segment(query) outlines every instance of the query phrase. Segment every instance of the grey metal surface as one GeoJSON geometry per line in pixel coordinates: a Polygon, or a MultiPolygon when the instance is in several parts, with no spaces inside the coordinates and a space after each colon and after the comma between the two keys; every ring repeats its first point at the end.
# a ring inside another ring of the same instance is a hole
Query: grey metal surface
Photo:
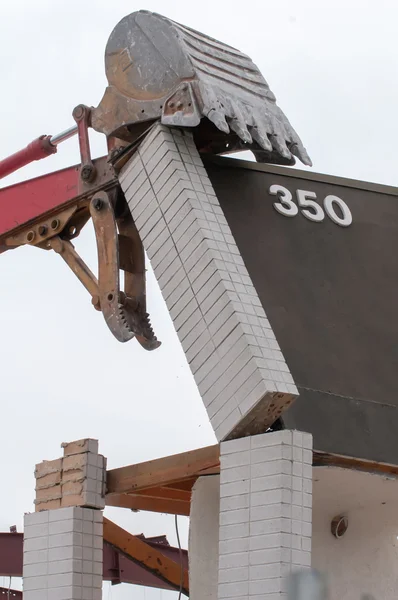
{"type": "Polygon", "coordinates": [[[259,161],[294,165],[296,155],[304,164],[311,165],[310,159],[299,137],[276,102],[275,96],[259,70],[249,57],[238,50],[194,30],[174,22],[160,15],[146,11],[137,11],[121,20],[110,35],[105,54],[106,73],[109,85],[99,106],[93,110],[92,123],[94,128],[109,135],[117,133],[121,137],[128,137],[127,131],[148,120],[161,120],[162,124],[198,128],[204,116],[213,124],[214,129],[204,127],[198,137],[203,148],[208,146],[219,153],[242,149],[253,149],[259,161]]]}

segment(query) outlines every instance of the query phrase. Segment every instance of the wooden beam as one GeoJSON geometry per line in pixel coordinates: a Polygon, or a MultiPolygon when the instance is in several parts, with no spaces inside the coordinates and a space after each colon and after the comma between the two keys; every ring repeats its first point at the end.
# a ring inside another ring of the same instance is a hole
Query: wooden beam
{"type": "Polygon", "coordinates": [[[127,508],[133,510],[138,510],[185,516],[189,516],[190,512],[190,501],[152,497],[148,497],[142,494],[113,494],[106,497],[106,505],[116,507],[127,508]]]}
{"type": "MultiPolygon", "coordinates": [[[[202,475],[216,474],[220,472],[219,451],[219,444],[197,450],[107,471],[107,492],[106,503],[110,506],[123,506],[127,508],[174,514],[189,515],[189,507],[191,490],[197,478],[202,475]]],[[[334,454],[313,450],[313,466],[330,466],[398,477],[398,466],[394,465],[334,454]]]]}
{"type": "MultiPolygon", "coordinates": [[[[182,480],[176,481],[168,484],[167,489],[176,491],[180,491],[182,493],[186,493],[191,494],[193,485],[194,485],[199,475],[194,476],[196,477],[189,478],[182,480]]],[[[217,466],[218,474],[220,471],[220,466],[217,466]]]]}
{"type": "Polygon", "coordinates": [[[171,487],[157,487],[149,488],[139,491],[136,495],[154,498],[172,500],[177,500],[184,501],[189,503],[191,499],[191,489],[187,490],[188,491],[177,488],[175,488],[173,483],[171,487]]]}
{"type": "Polygon", "coordinates": [[[104,517],[104,530],[103,534],[104,540],[141,566],[165,581],[177,591],[179,590],[182,583],[182,591],[187,597],[189,594],[189,587],[188,570],[182,567],[177,563],[165,556],[160,552],[140,539],[126,531],[111,521],[104,517]]]}
{"type": "Polygon", "coordinates": [[[345,456],[341,455],[322,452],[318,451],[313,451],[313,466],[330,466],[366,472],[376,474],[392,476],[398,477],[398,466],[390,464],[345,456]]]}
{"type": "Polygon", "coordinates": [[[155,487],[163,487],[173,483],[199,476],[204,472],[215,467],[219,468],[219,445],[215,445],[184,453],[111,470],[107,472],[107,494],[132,493],[146,488],[155,487]]]}

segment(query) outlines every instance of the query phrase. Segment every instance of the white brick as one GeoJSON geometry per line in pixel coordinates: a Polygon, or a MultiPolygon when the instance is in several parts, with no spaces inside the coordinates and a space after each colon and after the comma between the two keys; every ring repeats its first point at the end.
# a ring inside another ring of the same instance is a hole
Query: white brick
{"type": "Polygon", "coordinates": [[[71,519],[82,519],[84,514],[85,509],[78,507],[69,507],[53,510],[48,511],[49,517],[49,522],[59,521],[71,519]]]}
{"type": "MultiPolygon", "coordinates": [[[[257,565],[277,563],[286,562],[290,562],[291,558],[291,550],[287,548],[282,548],[278,548],[258,549],[254,549],[250,551],[249,560],[249,565],[257,565]]],[[[250,547],[256,548],[258,540],[259,539],[255,537],[250,539],[250,547]]]]}
{"type": "Polygon", "coordinates": [[[164,285],[165,285],[175,276],[182,264],[179,257],[177,256],[173,261],[165,270],[160,276],[159,279],[159,284],[163,286],[164,285]]]}
{"type": "Polygon", "coordinates": [[[249,588],[249,593],[251,598],[256,595],[269,600],[271,594],[276,594],[275,598],[277,598],[284,588],[284,586],[281,578],[267,578],[267,579],[255,581],[250,581],[249,588]]]}
{"type": "Polygon", "coordinates": [[[25,521],[24,540],[27,540],[32,538],[43,537],[48,536],[49,531],[49,527],[48,522],[43,523],[35,525],[29,525],[27,526],[25,521]]]}
{"type": "Polygon", "coordinates": [[[226,468],[222,467],[221,469],[220,480],[221,484],[229,483],[237,481],[242,481],[250,479],[250,465],[240,465],[242,466],[237,466],[230,468],[226,468]]]}
{"type": "Polygon", "coordinates": [[[37,551],[44,550],[48,549],[48,537],[46,536],[44,537],[38,537],[27,539],[24,542],[24,551],[27,552],[32,552],[37,551]]]}
{"type": "Polygon", "coordinates": [[[49,511],[43,511],[41,512],[29,513],[24,515],[24,527],[26,528],[29,526],[34,526],[46,523],[48,523],[49,517],[49,511]]]}
{"type": "Polygon", "coordinates": [[[244,509],[232,510],[220,513],[220,525],[231,525],[236,524],[245,523],[249,521],[249,508],[244,509]]]}
{"type": "Polygon", "coordinates": [[[163,219],[161,219],[157,224],[147,235],[145,239],[145,247],[150,249],[152,245],[166,229],[166,225],[163,219]]]}
{"type": "Polygon", "coordinates": [[[238,408],[237,408],[224,420],[220,426],[216,428],[215,433],[216,437],[220,440],[224,440],[233,429],[235,425],[239,422],[241,418],[241,414],[238,408]]]}
{"type": "Polygon", "coordinates": [[[284,488],[285,489],[292,489],[292,477],[289,475],[279,473],[271,476],[256,478],[252,478],[251,483],[251,488],[252,492],[272,490],[284,488]]]}
{"type": "Polygon", "coordinates": [[[200,310],[197,304],[196,298],[192,298],[187,304],[175,318],[174,320],[174,324],[178,332],[194,312],[200,311],[200,310]]]}
{"type": "Polygon", "coordinates": [[[236,452],[225,455],[226,454],[221,454],[220,458],[221,466],[222,470],[227,469],[238,466],[245,465],[250,465],[250,452],[251,451],[247,450],[242,452],[236,452]]]}
{"type": "Polygon", "coordinates": [[[229,598],[227,599],[234,598],[238,598],[239,596],[248,595],[248,581],[244,582],[232,583],[223,583],[219,584],[218,591],[218,596],[219,600],[229,598]]]}
{"type": "Polygon", "coordinates": [[[238,509],[245,508],[249,508],[250,504],[249,493],[243,494],[236,496],[225,496],[220,499],[220,513],[224,511],[232,511],[238,509]]]}
{"type": "Polygon", "coordinates": [[[70,559],[67,560],[52,561],[48,563],[48,574],[52,575],[54,574],[71,573],[69,572],[83,573],[83,561],[78,559],[70,559]]]}
{"type": "Polygon", "coordinates": [[[213,408],[223,404],[223,398],[233,398],[240,412],[240,405],[239,401],[241,396],[240,392],[245,383],[254,376],[256,369],[255,362],[251,356],[247,361],[248,352],[244,351],[235,361],[233,364],[233,371],[227,370],[225,377],[222,377],[221,384],[225,383],[225,379],[229,376],[229,382],[225,386],[209,408],[209,415],[213,413],[213,408]],[[234,370],[236,374],[232,375],[234,370]]]}
{"type": "MultiPolygon", "coordinates": [[[[231,414],[234,413],[239,412],[238,406],[234,398],[229,395],[224,396],[225,401],[221,408],[215,413],[217,414],[212,415],[211,419],[212,425],[216,430],[226,422],[226,420],[231,418],[231,414]]],[[[210,410],[209,415],[210,417],[210,410]]]]}
{"type": "Polygon", "coordinates": [[[240,438],[237,439],[221,442],[220,447],[220,456],[223,457],[229,454],[235,453],[239,453],[245,451],[250,450],[252,436],[240,438]]]}
{"type": "Polygon", "coordinates": [[[220,489],[220,494],[221,498],[225,498],[230,496],[234,497],[243,494],[248,494],[250,491],[250,480],[246,480],[244,481],[240,481],[231,483],[221,484],[220,489]]]}
{"type": "Polygon", "coordinates": [[[272,563],[274,564],[253,565],[249,567],[249,576],[251,581],[272,579],[279,578],[283,575],[283,571],[282,566],[285,563],[272,563]]]}
{"type": "Polygon", "coordinates": [[[231,568],[248,566],[249,562],[249,552],[242,552],[238,553],[234,553],[226,554],[221,555],[219,563],[219,569],[226,569],[231,568]]]}
{"type": "MultiPolygon", "coordinates": [[[[243,339],[227,352],[224,356],[220,357],[217,348],[217,354],[213,359],[209,359],[195,375],[195,379],[199,386],[200,391],[204,394],[209,391],[206,397],[206,405],[209,406],[211,402],[229,386],[235,389],[233,382],[239,373],[247,363],[253,361],[250,351],[245,346],[243,339]]],[[[223,403],[217,405],[220,409],[223,403]]],[[[233,392],[228,394],[233,397],[233,392]]]]}
{"type": "Polygon", "coordinates": [[[28,591],[34,590],[47,589],[47,575],[42,576],[40,575],[29,577],[25,577],[23,583],[24,593],[28,591]]]}
{"type": "Polygon", "coordinates": [[[272,475],[283,474],[290,475],[292,470],[292,465],[291,461],[283,459],[279,460],[272,460],[269,462],[259,462],[257,457],[257,462],[251,465],[251,475],[253,479],[272,475]]]}
{"type": "MultiPolygon", "coordinates": [[[[48,588],[48,600],[74,600],[74,598],[80,598],[80,594],[81,586],[69,585],[71,586],[64,586],[56,588],[48,588]]],[[[91,596],[86,599],[91,600],[91,596]]]]}
{"type": "Polygon", "coordinates": [[[49,523],[49,535],[54,535],[64,533],[68,533],[72,532],[83,533],[83,519],[71,519],[65,519],[61,521],[55,521],[49,523]]]}
{"type": "Polygon", "coordinates": [[[48,588],[54,588],[66,586],[82,586],[82,573],[69,572],[71,573],[59,573],[47,576],[47,582],[48,588]]]}
{"type": "Polygon", "coordinates": [[[237,567],[225,569],[219,569],[219,584],[226,583],[248,581],[249,577],[249,567],[248,566],[244,567],[237,567]]]}
{"type": "Polygon", "coordinates": [[[180,340],[184,340],[191,332],[193,336],[194,329],[202,320],[202,316],[200,310],[195,310],[189,318],[181,327],[177,332],[180,340]]]}
{"type": "Polygon", "coordinates": [[[183,346],[186,356],[187,360],[190,365],[193,372],[196,372],[209,357],[211,353],[215,351],[214,343],[213,345],[210,335],[205,327],[204,327],[202,332],[197,338],[187,349],[183,346]]]}
{"type": "Polygon", "coordinates": [[[24,558],[24,562],[23,573],[25,578],[32,578],[38,576],[46,576],[48,572],[48,563],[47,561],[36,563],[37,562],[27,564],[24,558]]]}
{"type": "Polygon", "coordinates": [[[23,595],[23,599],[26,600],[50,600],[47,593],[47,590],[24,590],[23,595]]]}
{"type": "MultiPolygon", "coordinates": [[[[269,398],[269,405],[272,401],[270,393],[277,391],[274,382],[266,380],[261,373],[259,377],[258,370],[253,373],[251,378],[238,391],[235,396],[239,406],[239,408],[243,416],[247,415],[255,406],[269,398]],[[247,391],[249,387],[254,386],[250,391],[247,391]],[[260,377],[260,381],[256,382],[260,377]]],[[[264,405],[262,409],[265,415],[268,406],[264,405]]]]}
{"type": "Polygon", "coordinates": [[[154,212],[153,212],[145,222],[140,230],[142,238],[144,242],[148,236],[151,232],[163,219],[162,214],[159,208],[155,208],[154,212]]]}
{"type": "Polygon", "coordinates": [[[251,492],[251,506],[260,506],[264,504],[273,504],[280,503],[291,504],[292,499],[292,495],[291,490],[281,489],[276,490],[272,490],[259,492],[251,492]]]}
{"type": "Polygon", "coordinates": [[[157,200],[155,195],[151,187],[149,180],[145,179],[139,190],[135,193],[134,200],[134,204],[129,204],[129,207],[134,216],[135,223],[137,223],[149,205],[158,206],[157,200]]]}

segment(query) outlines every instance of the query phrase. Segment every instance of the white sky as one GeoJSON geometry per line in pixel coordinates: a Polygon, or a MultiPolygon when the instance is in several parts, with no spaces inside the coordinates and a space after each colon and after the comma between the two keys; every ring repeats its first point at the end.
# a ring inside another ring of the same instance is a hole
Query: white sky
{"type": "MultiPolygon", "coordinates": [[[[118,21],[129,12],[143,8],[158,12],[241,49],[256,62],[313,159],[315,171],[394,185],[398,185],[398,91],[397,4],[395,0],[320,0],[254,0],[244,3],[233,0],[203,0],[192,3],[148,1],[145,6],[124,0],[57,0],[14,0],[0,5],[1,136],[0,158],[12,153],[41,134],[54,134],[73,124],[71,113],[76,104],[98,105],[106,85],[103,58],[107,38],[118,21]]],[[[33,510],[34,465],[44,459],[53,459],[61,455],[60,443],[88,436],[100,439],[100,450],[108,459],[109,469],[214,443],[214,436],[155,280],[150,273],[148,284],[149,306],[155,331],[164,344],[157,352],[147,353],[134,341],[123,346],[113,339],[101,317],[91,306],[89,296],[58,256],[28,247],[0,255],[0,361],[1,432],[0,443],[1,491],[0,532],[15,524],[22,530],[23,513],[33,510]]],[[[175,543],[173,517],[108,509],[106,514],[134,533],[167,534],[171,543],[175,543]]],[[[1,183],[12,183],[79,162],[77,139],[71,140],[61,146],[57,155],[30,166],[1,183]]],[[[177,593],[105,584],[104,600],[176,598],[177,593]]],[[[82,235],[77,249],[95,266],[95,249],[90,231],[82,235]]],[[[105,142],[99,134],[91,136],[95,156],[105,153],[105,142]]],[[[180,517],[185,546],[188,520],[180,517]]]]}

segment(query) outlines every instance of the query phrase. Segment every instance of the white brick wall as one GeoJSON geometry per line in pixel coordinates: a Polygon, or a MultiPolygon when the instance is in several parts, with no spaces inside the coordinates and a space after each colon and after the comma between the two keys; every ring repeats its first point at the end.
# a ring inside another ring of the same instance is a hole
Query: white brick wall
{"type": "Polygon", "coordinates": [[[230,599],[241,600],[284,600],[286,596],[286,576],[295,569],[311,567],[312,467],[312,435],[304,433],[286,430],[221,442],[219,575],[218,600],[230,599]]]}
{"type": "Polygon", "coordinates": [[[264,424],[271,424],[297,394],[297,390],[254,287],[249,276],[190,133],[157,125],[146,138],[137,152],[121,172],[120,181],[189,363],[218,439],[223,440],[243,421],[247,431],[251,433],[250,415],[256,406],[264,424]]]}
{"type": "Polygon", "coordinates": [[[25,515],[24,522],[23,588],[23,600],[102,600],[103,534],[103,520],[102,511],[85,508],[71,507],[34,513],[25,515]]]}

